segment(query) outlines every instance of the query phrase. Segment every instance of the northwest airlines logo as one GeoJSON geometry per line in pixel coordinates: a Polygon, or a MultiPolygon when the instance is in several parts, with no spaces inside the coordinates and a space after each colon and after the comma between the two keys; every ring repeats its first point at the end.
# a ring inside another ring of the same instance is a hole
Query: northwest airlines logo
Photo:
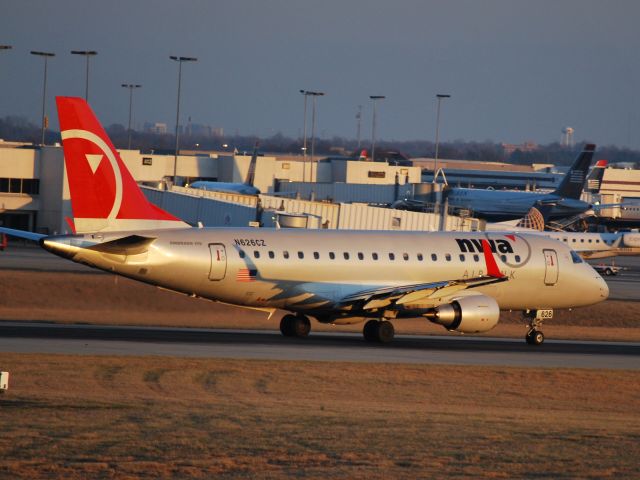
{"type": "MultiPolygon", "coordinates": [[[[505,239],[486,239],[492,253],[500,255],[500,258],[504,264],[513,267],[518,267],[527,263],[531,256],[531,248],[528,242],[524,238],[514,235],[507,235],[505,239]]],[[[457,238],[456,241],[461,253],[483,253],[483,238],[457,238]]]]}
{"type": "MultiPolygon", "coordinates": [[[[482,239],[456,239],[461,252],[464,253],[479,253],[483,252],[482,239]]],[[[509,241],[505,240],[488,240],[492,252],[505,254],[510,253],[514,253],[513,247],[509,241]]]]}
{"type": "MultiPolygon", "coordinates": [[[[113,172],[115,180],[115,185],[114,200],[110,212],[107,217],[109,219],[115,219],[121,207],[123,195],[123,180],[117,160],[112,150],[103,139],[94,133],[86,130],[76,129],[70,129],[61,132],[61,140],[82,139],[92,143],[99,148],[102,153],[98,154],[84,154],[84,159],[90,167],[94,176],[100,165],[106,156],[113,172]]],[[[73,161],[83,161],[74,158],[73,161]]]]}

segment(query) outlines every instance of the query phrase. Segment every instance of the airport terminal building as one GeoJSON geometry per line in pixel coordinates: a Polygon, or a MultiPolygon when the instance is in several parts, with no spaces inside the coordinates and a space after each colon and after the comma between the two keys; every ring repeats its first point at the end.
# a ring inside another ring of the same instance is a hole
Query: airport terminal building
{"type": "MultiPolygon", "coordinates": [[[[63,151],[60,146],[35,147],[30,144],[11,142],[0,142],[0,222],[5,227],[35,231],[49,234],[67,232],[69,228],[65,218],[72,217],[69,189],[66,179],[63,151]]],[[[289,157],[259,156],[256,162],[254,185],[264,194],[277,192],[280,186],[292,182],[317,182],[321,184],[368,184],[369,189],[387,186],[398,190],[397,186],[420,183],[422,170],[418,167],[395,166],[384,163],[351,161],[341,158],[325,159],[313,162],[304,160],[300,157],[289,157]]],[[[187,184],[197,179],[243,183],[247,177],[251,155],[227,153],[206,153],[190,155],[179,155],[176,163],[174,155],[145,154],[137,150],[119,150],[121,157],[134,178],[138,183],[162,190],[171,186],[174,170],[179,182],[187,184]]]]}

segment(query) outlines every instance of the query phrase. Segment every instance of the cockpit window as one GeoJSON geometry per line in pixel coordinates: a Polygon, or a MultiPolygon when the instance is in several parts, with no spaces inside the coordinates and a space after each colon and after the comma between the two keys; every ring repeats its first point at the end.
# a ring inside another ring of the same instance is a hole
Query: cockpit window
{"type": "Polygon", "coordinates": [[[583,263],[583,259],[581,258],[579,254],[574,251],[571,251],[571,256],[574,264],[583,263]]]}

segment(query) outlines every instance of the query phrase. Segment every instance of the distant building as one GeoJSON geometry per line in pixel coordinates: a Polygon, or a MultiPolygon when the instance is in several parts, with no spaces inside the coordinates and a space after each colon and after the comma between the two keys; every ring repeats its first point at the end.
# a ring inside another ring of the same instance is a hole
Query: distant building
{"type": "Polygon", "coordinates": [[[160,122],[152,123],[146,122],[143,127],[143,130],[148,133],[163,134],[167,134],[168,132],[167,124],[165,123],[158,123],[160,122]]]}
{"type": "Polygon", "coordinates": [[[517,150],[524,152],[533,152],[538,150],[538,145],[533,142],[525,142],[521,144],[514,144],[502,143],[501,145],[506,155],[508,156],[512,154],[517,150]]]}

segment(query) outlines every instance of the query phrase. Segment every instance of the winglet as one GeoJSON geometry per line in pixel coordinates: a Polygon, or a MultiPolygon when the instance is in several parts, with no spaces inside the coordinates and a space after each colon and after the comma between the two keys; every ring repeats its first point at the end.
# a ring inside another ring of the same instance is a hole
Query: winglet
{"type": "Polygon", "coordinates": [[[492,277],[499,278],[503,278],[504,276],[500,271],[494,258],[488,240],[484,239],[483,238],[482,243],[483,251],[485,259],[487,270],[487,275],[492,277]]]}

